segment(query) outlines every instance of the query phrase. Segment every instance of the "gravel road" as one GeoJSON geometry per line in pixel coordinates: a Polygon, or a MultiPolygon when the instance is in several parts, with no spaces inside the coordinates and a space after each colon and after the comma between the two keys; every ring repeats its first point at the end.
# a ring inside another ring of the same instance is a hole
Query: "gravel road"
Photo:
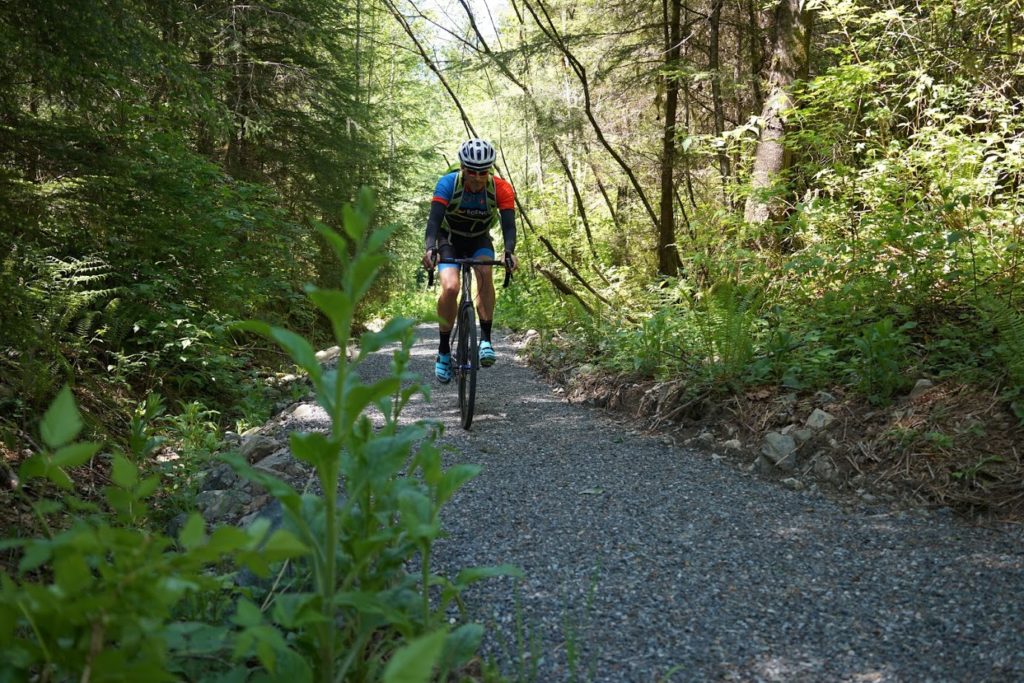
{"type": "MultiPolygon", "coordinates": [[[[406,419],[434,418],[445,422],[449,463],[479,463],[484,471],[454,498],[442,515],[449,537],[437,546],[438,565],[452,574],[461,567],[513,563],[526,572],[523,580],[504,578],[483,583],[468,596],[472,617],[489,628],[485,649],[507,675],[519,681],[678,681],[701,680],[786,681],[957,681],[1024,680],[1024,536],[1021,529],[971,528],[948,516],[863,507],[853,510],[812,491],[794,492],[697,451],[672,447],[661,438],[636,433],[599,410],[569,404],[515,358],[515,345],[496,334],[499,364],[480,372],[476,416],[470,433],[460,429],[455,386],[435,386],[432,404],[418,400],[407,410],[406,419]]],[[[414,369],[432,377],[436,330],[423,326],[414,353],[414,369]]],[[[384,372],[386,357],[370,359],[366,372],[384,372]]]]}

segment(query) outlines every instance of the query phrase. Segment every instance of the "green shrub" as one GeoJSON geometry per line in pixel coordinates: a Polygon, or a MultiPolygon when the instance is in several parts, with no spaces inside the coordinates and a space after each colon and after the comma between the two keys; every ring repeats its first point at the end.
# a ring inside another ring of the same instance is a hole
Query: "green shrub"
{"type": "MultiPolygon", "coordinates": [[[[159,476],[145,475],[140,463],[159,445],[149,425],[162,411],[155,398],[140,409],[132,423],[132,454],[109,455],[111,482],[101,502],[47,499],[31,503],[45,532],[42,538],[4,540],[4,546],[21,551],[17,576],[5,576],[0,587],[0,677],[13,679],[200,680],[389,681],[426,680],[434,669],[442,681],[474,653],[483,633],[479,625],[466,623],[450,631],[446,609],[470,583],[491,576],[518,573],[511,567],[465,569],[452,579],[431,571],[432,544],[440,534],[439,510],[479,469],[468,464],[442,469],[435,424],[400,425],[401,410],[422,388],[408,368],[414,320],[397,318],[378,332],[361,335],[359,357],[329,370],[321,368],[308,341],[293,332],[259,322],[241,325],[278,343],[311,378],[319,402],[332,418],[331,432],[291,435],[292,454],[315,469],[321,495],[302,492],[233,456],[225,456],[235,469],[264,487],[283,506],[284,527],[272,531],[266,519],[245,530],[225,525],[208,532],[201,515],[192,514],[174,539],[149,527],[147,500],[157,492],[159,476]],[[357,369],[367,355],[397,341],[389,375],[371,384],[361,382],[357,369]],[[230,575],[243,567],[263,578],[278,570],[277,580],[260,589],[233,589],[230,575]],[[58,512],[71,522],[53,531],[46,520],[58,512]],[[366,412],[379,408],[385,423],[376,429],[366,412]]],[[[345,236],[321,228],[342,262],[340,289],[308,288],[308,296],[330,320],[338,343],[348,343],[356,307],[387,258],[380,250],[391,229],[370,229],[372,197],[364,191],[357,208],[345,209],[345,236]]],[[[73,484],[66,470],[95,458],[100,445],[73,442],[83,423],[66,388],[43,418],[40,431],[46,450],[22,463],[22,486],[43,478],[66,490],[73,484]]],[[[203,410],[194,405],[175,420],[182,440],[206,449],[203,410]]]]}

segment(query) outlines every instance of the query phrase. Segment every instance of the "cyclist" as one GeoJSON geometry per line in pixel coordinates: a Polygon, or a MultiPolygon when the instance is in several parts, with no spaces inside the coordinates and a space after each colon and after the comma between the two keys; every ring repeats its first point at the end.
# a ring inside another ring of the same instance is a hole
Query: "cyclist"
{"type": "MultiPolygon", "coordinates": [[[[425,268],[432,269],[439,258],[475,258],[495,260],[495,252],[490,232],[495,222],[500,222],[506,264],[513,270],[519,266],[515,255],[516,235],[513,188],[508,182],[494,174],[495,148],[483,139],[472,138],[462,143],[458,151],[460,168],[441,177],[436,185],[427,222],[425,239],[426,249],[422,262],[425,268]]],[[[460,269],[454,264],[439,264],[440,292],[436,311],[443,322],[438,327],[440,337],[435,366],[435,375],[440,382],[447,383],[453,378],[450,338],[457,310],[457,298],[460,288],[460,269]]],[[[483,368],[495,364],[496,356],[491,340],[495,295],[491,266],[474,267],[477,280],[476,307],[480,328],[479,362],[483,368]]]]}

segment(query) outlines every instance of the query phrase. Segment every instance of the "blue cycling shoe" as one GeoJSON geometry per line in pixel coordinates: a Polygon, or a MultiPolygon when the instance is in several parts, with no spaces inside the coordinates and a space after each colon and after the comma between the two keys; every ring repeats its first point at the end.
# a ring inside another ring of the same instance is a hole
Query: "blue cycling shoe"
{"type": "Polygon", "coordinates": [[[481,341],[479,349],[479,359],[482,367],[489,367],[495,364],[496,360],[496,354],[490,341],[481,341]]]}
{"type": "Polygon", "coordinates": [[[452,373],[453,375],[451,356],[450,354],[437,354],[435,364],[435,375],[439,382],[446,384],[452,379],[452,373]]]}

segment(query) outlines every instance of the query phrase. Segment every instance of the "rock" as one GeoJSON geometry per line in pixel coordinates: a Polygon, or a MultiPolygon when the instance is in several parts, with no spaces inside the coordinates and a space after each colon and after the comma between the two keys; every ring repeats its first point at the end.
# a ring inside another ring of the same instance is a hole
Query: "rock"
{"type": "Polygon", "coordinates": [[[835,417],[828,413],[820,409],[816,408],[806,420],[806,425],[813,429],[822,429],[826,427],[834,421],[835,421],[835,417]]]}
{"type": "Polygon", "coordinates": [[[320,351],[318,351],[315,355],[317,362],[324,363],[337,359],[340,354],[340,346],[334,346],[320,351]]]}
{"type": "Polygon", "coordinates": [[[765,440],[761,449],[762,454],[766,457],[777,467],[785,471],[790,471],[796,467],[796,442],[792,437],[776,432],[770,432],[765,435],[765,440]]]}
{"type": "Polygon", "coordinates": [[[823,455],[820,455],[814,459],[813,471],[816,477],[825,481],[833,481],[838,477],[838,472],[831,460],[823,455]]]}
{"type": "Polygon", "coordinates": [[[291,479],[296,479],[301,477],[306,471],[302,464],[294,458],[288,449],[281,449],[257,462],[254,467],[291,479]]]}
{"type": "Polygon", "coordinates": [[[739,450],[742,449],[742,442],[738,439],[732,439],[722,443],[723,447],[735,450],[739,450]]]}
{"type": "Polygon", "coordinates": [[[573,378],[580,377],[585,377],[594,373],[597,367],[592,364],[586,363],[577,367],[571,371],[571,375],[573,378]]]}
{"type": "Polygon", "coordinates": [[[934,383],[927,379],[919,379],[915,384],[909,395],[909,399],[913,400],[934,387],[934,383]]]}
{"type": "Polygon", "coordinates": [[[782,484],[791,490],[795,491],[799,491],[805,489],[805,484],[800,480],[794,477],[790,477],[782,480],[782,484]]]}
{"type": "Polygon", "coordinates": [[[825,391],[817,391],[814,396],[814,401],[819,405],[827,405],[836,402],[836,397],[829,393],[825,391]]]}
{"type": "Polygon", "coordinates": [[[762,475],[769,475],[774,474],[775,467],[771,460],[760,454],[751,466],[750,470],[762,475]]]}
{"type": "Polygon", "coordinates": [[[536,341],[540,338],[539,333],[533,329],[529,329],[525,334],[523,341],[523,345],[527,346],[536,341]]]}
{"type": "Polygon", "coordinates": [[[299,421],[306,421],[316,419],[327,419],[327,414],[320,406],[314,403],[299,403],[294,406],[283,415],[282,418],[288,418],[299,421]]]}
{"type": "Polygon", "coordinates": [[[234,488],[241,479],[228,464],[221,464],[214,467],[207,472],[203,480],[202,487],[205,490],[221,490],[234,488]]]}
{"type": "Polygon", "coordinates": [[[798,444],[803,444],[810,440],[814,435],[814,431],[810,429],[797,429],[792,431],[792,435],[798,444]]]}
{"type": "Polygon", "coordinates": [[[696,437],[698,441],[704,444],[709,445],[715,443],[715,438],[713,433],[706,431],[701,433],[696,437]]]}
{"type": "Polygon", "coordinates": [[[282,443],[270,437],[261,434],[257,434],[244,439],[239,449],[239,453],[248,463],[254,463],[269,455],[283,446],[282,443]]]}
{"type": "Polygon", "coordinates": [[[241,441],[240,435],[235,432],[231,431],[225,431],[222,438],[223,443],[229,446],[234,446],[238,445],[241,441]]]}
{"type": "Polygon", "coordinates": [[[167,524],[165,531],[168,536],[175,538],[179,535],[188,520],[189,514],[184,512],[181,512],[173,517],[167,524]]]}
{"type": "Polygon", "coordinates": [[[243,439],[255,435],[259,433],[263,425],[259,426],[255,426],[248,429],[241,433],[240,437],[243,439]]]}
{"type": "Polygon", "coordinates": [[[869,493],[861,493],[861,498],[864,502],[870,504],[875,503],[879,500],[877,497],[869,493]]]}
{"type": "Polygon", "coordinates": [[[243,490],[231,489],[227,490],[210,490],[201,492],[195,497],[196,504],[202,513],[205,520],[209,522],[227,522],[233,520],[245,507],[252,499],[251,495],[243,490]]]}

